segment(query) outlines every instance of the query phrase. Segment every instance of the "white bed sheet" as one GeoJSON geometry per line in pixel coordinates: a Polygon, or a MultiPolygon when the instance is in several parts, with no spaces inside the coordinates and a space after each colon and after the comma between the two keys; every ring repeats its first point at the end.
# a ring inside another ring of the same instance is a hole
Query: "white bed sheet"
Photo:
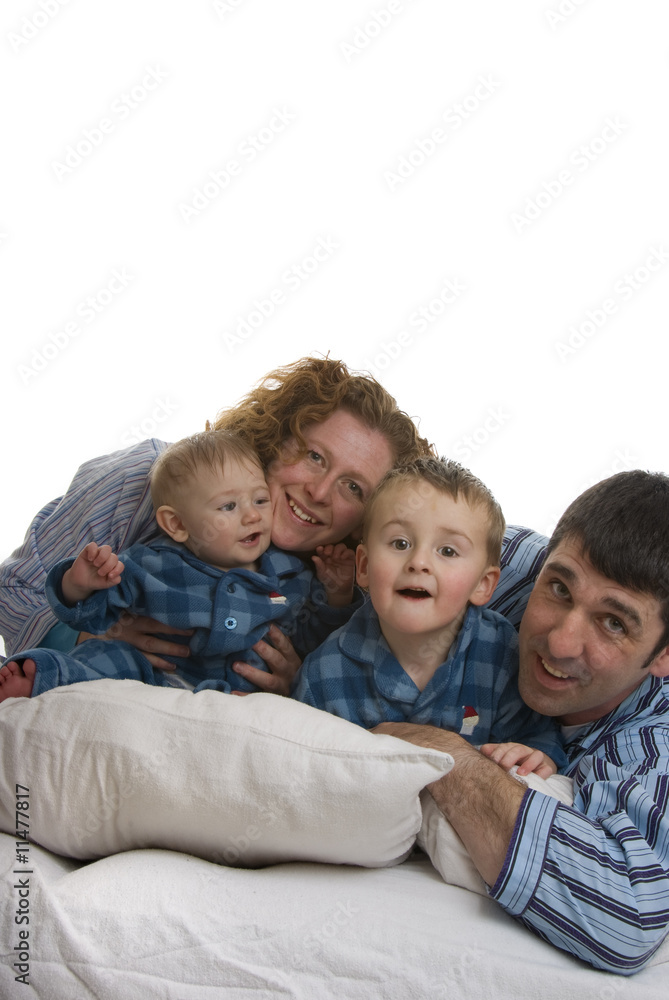
{"type": "Polygon", "coordinates": [[[30,846],[30,986],[15,983],[12,968],[17,898],[15,844],[13,837],[1,834],[0,865],[3,877],[1,997],[49,1000],[248,1000],[250,993],[259,998],[317,1000],[450,1000],[456,998],[495,1000],[610,1000],[666,1000],[669,965],[669,941],[664,945],[649,968],[628,979],[596,971],[538,939],[484,897],[444,883],[425,857],[417,854],[399,867],[376,869],[297,863],[252,870],[227,868],[183,854],[159,850],[131,851],[85,864],[57,857],[36,846],[30,846]]]}

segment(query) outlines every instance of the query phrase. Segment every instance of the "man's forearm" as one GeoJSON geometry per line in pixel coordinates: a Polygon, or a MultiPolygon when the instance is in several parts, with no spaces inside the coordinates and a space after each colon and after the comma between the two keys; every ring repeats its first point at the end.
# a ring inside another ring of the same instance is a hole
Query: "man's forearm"
{"type": "Polygon", "coordinates": [[[428,787],[437,805],[459,835],[482,877],[490,885],[494,884],[502,868],[511,839],[518,813],[526,788],[455,733],[429,726],[387,723],[376,727],[376,732],[384,733],[451,754],[455,762],[453,769],[446,775],[428,787]]]}
{"type": "Polygon", "coordinates": [[[464,741],[460,740],[460,745],[453,745],[449,752],[454,757],[455,765],[449,773],[428,788],[440,810],[452,824],[486,883],[494,885],[502,868],[513,832],[517,816],[526,788],[491,761],[464,741]]]}

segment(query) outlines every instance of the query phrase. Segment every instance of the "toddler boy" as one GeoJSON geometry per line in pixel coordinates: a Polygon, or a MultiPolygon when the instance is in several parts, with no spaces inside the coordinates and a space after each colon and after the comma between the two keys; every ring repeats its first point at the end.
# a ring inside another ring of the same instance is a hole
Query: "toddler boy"
{"type": "Polygon", "coordinates": [[[370,729],[382,722],[395,721],[429,724],[457,732],[490,755],[502,756],[505,768],[518,764],[521,775],[533,771],[545,778],[566,762],[555,722],[530,710],[521,700],[517,685],[518,643],[516,631],[504,617],[485,608],[499,579],[501,547],[505,524],[501,509],[488,489],[467,470],[452,461],[425,458],[388,473],[372,495],[365,512],[362,542],[356,552],[357,582],[369,591],[369,600],[305,660],[293,688],[293,697],[370,729]]]}

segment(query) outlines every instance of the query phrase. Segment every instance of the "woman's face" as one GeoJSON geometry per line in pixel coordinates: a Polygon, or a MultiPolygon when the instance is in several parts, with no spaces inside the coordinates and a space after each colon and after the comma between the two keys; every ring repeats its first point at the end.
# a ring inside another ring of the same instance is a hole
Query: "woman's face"
{"type": "Polygon", "coordinates": [[[393,463],[393,455],[388,441],[381,432],[367,428],[359,419],[344,410],[338,410],[323,422],[308,425],[304,433],[308,451],[304,457],[290,465],[291,457],[297,454],[295,442],[291,440],[286,443],[283,459],[272,463],[267,475],[273,507],[272,542],[279,547],[294,552],[311,552],[319,545],[341,541],[357,529],[361,523],[365,503],[374,488],[393,463]]]}

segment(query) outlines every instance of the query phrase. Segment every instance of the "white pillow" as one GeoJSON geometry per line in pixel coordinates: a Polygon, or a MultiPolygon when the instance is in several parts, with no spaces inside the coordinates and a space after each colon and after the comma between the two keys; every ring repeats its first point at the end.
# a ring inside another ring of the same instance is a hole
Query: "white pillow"
{"type": "Polygon", "coordinates": [[[228,865],[253,867],[295,860],[354,864],[375,867],[398,863],[409,854],[421,823],[420,790],[452,768],[451,755],[417,747],[390,736],[374,735],[353,724],[312,707],[264,692],[238,697],[214,691],[192,692],[151,686],[128,680],[99,680],[54,689],[32,699],[9,699],[0,704],[0,830],[15,832],[16,785],[28,789],[30,839],[62,856],[96,858],[136,848],[167,848],[228,865]]]}
{"type": "MultiPolygon", "coordinates": [[[[421,801],[423,812],[423,820],[416,844],[427,854],[444,881],[487,896],[486,885],[470,857],[463,843],[450,822],[439,809],[430,793],[426,790],[421,793],[421,801]]],[[[517,775],[515,766],[510,772],[520,782],[537,791],[558,799],[566,805],[573,804],[573,779],[554,773],[549,779],[544,779],[533,773],[521,777],[517,775]]]]}

